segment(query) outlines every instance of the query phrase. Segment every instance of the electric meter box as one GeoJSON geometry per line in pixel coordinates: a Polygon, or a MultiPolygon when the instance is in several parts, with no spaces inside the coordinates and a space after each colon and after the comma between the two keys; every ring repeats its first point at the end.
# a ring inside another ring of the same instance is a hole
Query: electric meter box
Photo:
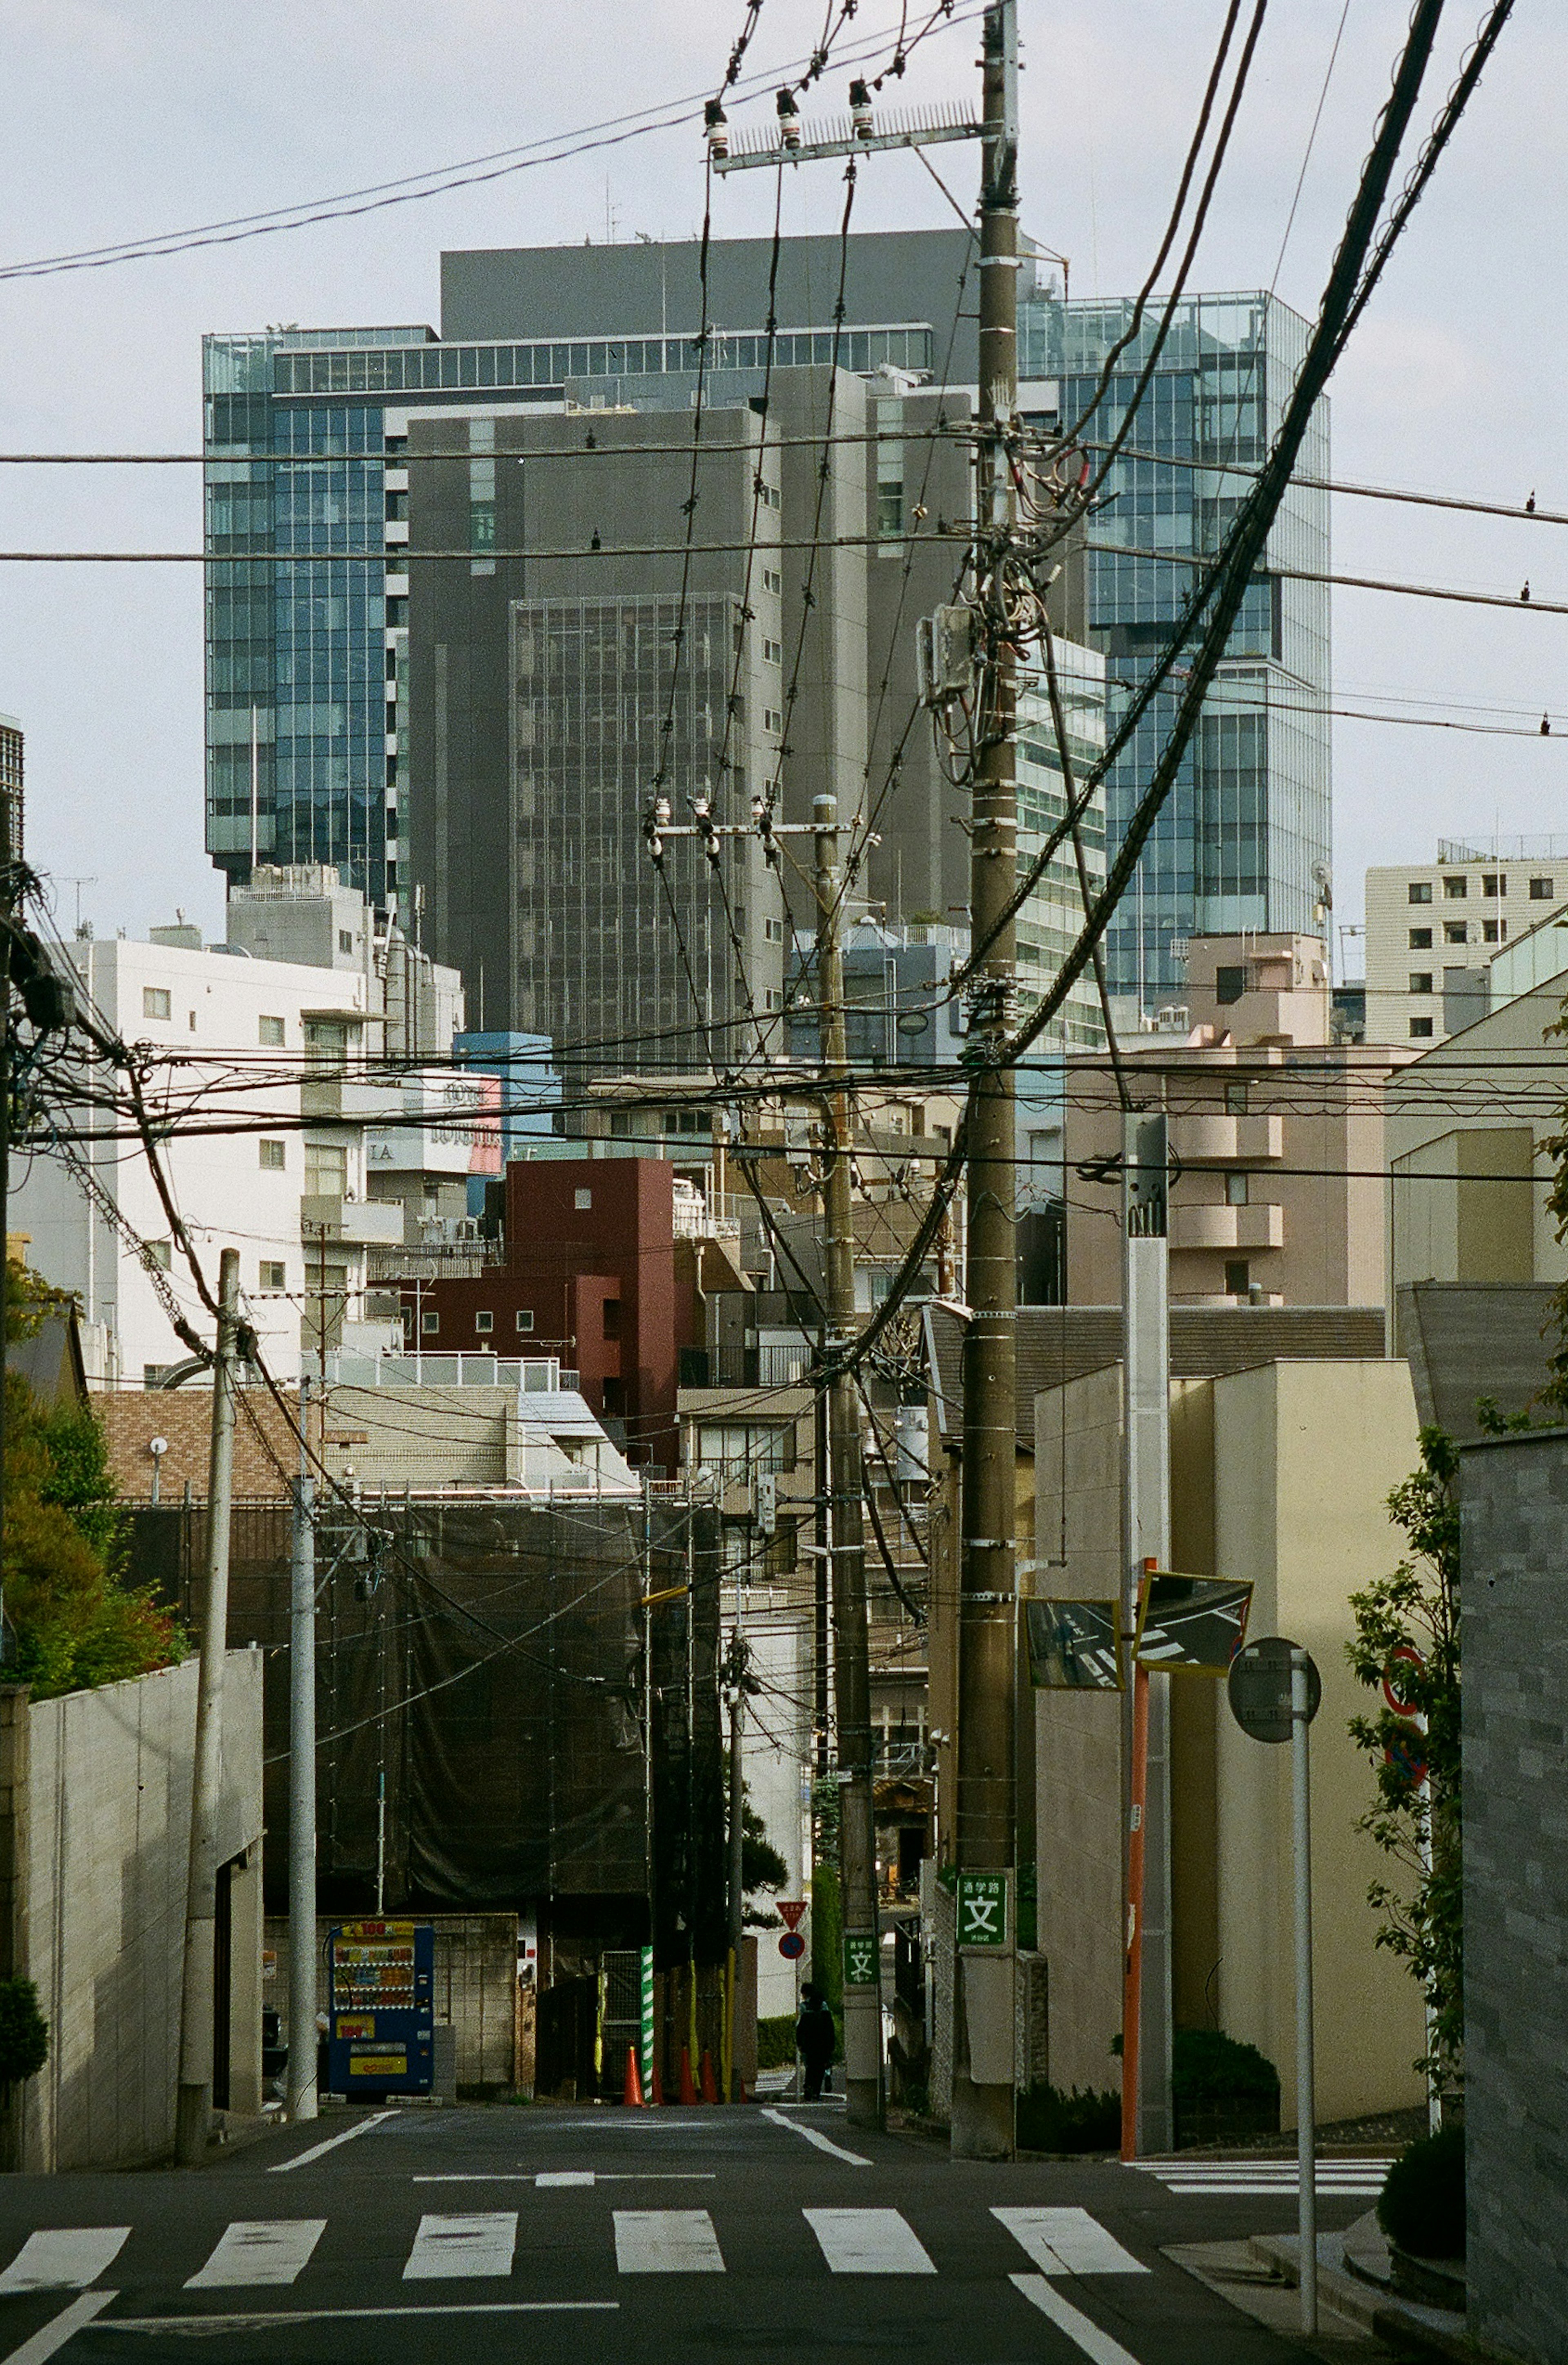
{"type": "Polygon", "coordinates": [[[366,1920],[335,1926],[328,1935],[329,2003],[328,2090],[353,2100],[431,2091],[433,2079],[433,1925],[409,1921],[366,1920]]]}

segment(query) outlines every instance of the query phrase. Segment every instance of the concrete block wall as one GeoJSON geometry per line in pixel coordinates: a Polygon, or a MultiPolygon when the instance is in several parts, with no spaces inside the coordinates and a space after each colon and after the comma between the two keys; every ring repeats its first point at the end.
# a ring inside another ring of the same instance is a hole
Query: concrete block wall
{"type": "Polygon", "coordinates": [[[1568,1438],[1561,1432],[1485,1440],[1463,1452],[1462,1494],[1466,2125],[1470,2332],[1484,2344],[1539,2365],[1564,2365],[1568,2358],[1568,1600],[1562,1575],[1562,1540],[1568,1526],[1568,1438]]]}

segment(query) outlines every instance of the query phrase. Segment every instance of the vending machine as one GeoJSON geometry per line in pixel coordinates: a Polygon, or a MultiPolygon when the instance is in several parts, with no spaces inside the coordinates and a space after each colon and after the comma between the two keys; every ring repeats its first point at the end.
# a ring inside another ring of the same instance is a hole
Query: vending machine
{"type": "Polygon", "coordinates": [[[433,1926],[410,1921],[371,1920],[344,1923],[329,1932],[329,2090],[353,2099],[431,2091],[433,2063],[433,1926]]]}

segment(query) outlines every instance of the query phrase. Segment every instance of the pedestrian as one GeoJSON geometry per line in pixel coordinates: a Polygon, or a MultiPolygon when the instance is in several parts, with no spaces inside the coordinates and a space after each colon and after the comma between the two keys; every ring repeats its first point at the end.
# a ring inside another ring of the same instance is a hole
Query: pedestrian
{"type": "Polygon", "coordinates": [[[808,1981],[801,1990],[801,2008],[796,2027],[797,2047],[805,2069],[804,2099],[809,2102],[820,2099],[831,2074],[831,2067],[837,2043],[837,2031],[834,2014],[819,1987],[808,1981]]]}

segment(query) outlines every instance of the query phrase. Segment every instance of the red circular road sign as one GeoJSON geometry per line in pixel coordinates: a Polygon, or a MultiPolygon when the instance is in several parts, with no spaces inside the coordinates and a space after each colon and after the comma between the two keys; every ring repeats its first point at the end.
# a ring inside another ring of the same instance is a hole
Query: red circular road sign
{"type": "Polygon", "coordinates": [[[1390,1709],[1397,1715],[1409,1717],[1415,1714],[1415,1706],[1408,1688],[1409,1676],[1405,1671],[1422,1673],[1427,1665],[1424,1654],[1412,1643],[1400,1643],[1392,1651],[1382,1679],[1383,1697],[1390,1709]]]}
{"type": "Polygon", "coordinates": [[[806,1941],[798,1931],[788,1931],[778,1940],[778,1952],[786,1960],[799,1960],[806,1952],[806,1941]]]}

